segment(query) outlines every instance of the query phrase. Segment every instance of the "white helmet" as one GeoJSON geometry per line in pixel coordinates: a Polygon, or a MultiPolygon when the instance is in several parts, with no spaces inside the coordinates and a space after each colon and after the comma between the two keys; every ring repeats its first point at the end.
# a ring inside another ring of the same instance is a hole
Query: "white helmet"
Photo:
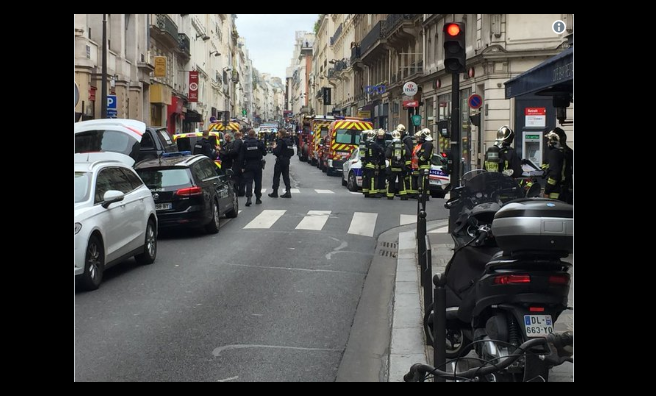
{"type": "Polygon", "coordinates": [[[401,135],[400,131],[396,130],[391,133],[391,135],[393,140],[400,140],[401,136],[401,135]]]}
{"type": "Polygon", "coordinates": [[[399,124],[396,128],[396,131],[400,132],[404,132],[406,129],[404,125],[403,124],[399,124]]]}
{"type": "Polygon", "coordinates": [[[372,142],[375,138],[376,134],[374,130],[369,130],[366,132],[367,140],[367,141],[372,142]]]}
{"type": "Polygon", "coordinates": [[[385,136],[385,130],[381,128],[377,131],[377,136],[380,138],[384,138],[385,136]]]}
{"type": "Polygon", "coordinates": [[[421,133],[424,139],[424,140],[429,142],[433,140],[431,131],[429,128],[425,128],[421,130],[421,133]]]}

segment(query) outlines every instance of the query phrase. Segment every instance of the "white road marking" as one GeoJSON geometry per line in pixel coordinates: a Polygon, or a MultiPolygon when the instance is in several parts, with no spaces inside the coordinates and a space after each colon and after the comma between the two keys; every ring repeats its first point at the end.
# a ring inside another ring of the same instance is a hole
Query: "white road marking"
{"type": "Polygon", "coordinates": [[[263,194],[268,190],[266,188],[262,188],[261,191],[262,195],[263,194]]]}
{"type": "Polygon", "coordinates": [[[335,193],[331,190],[325,190],[319,189],[315,189],[316,192],[320,194],[333,194],[335,193]]]}
{"type": "Polygon", "coordinates": [[[377,218],[378,214],[377,213],[355,212],[349,228],[347,232],[349,234],[353,234],[366,236],[373,237],[374,232],[377,218]]]}
{"type": "Polygon", "coordinates": [[[358,195],[362,195],[362,193],[360,192],[353,192],[349,191],[350,194],[358,195]]]}
{"type": "Polygon", "coordinates": [[[400,225],[404,225],[416,223],[417,221],[417,216],[415,215],[409,215],[401,214],[400,217],[400,225]]]}
{"type": "Polygon", "coordinates": [[[433,230],[427,232],[430,233],[448,233],[448,226],[442,226],[444,227],[437,228],[433,230]]]}
{"type": "Polygon", "coordinates": [[[290,191],[291,193],[298,194],[300,193],[300,190],[295,188],[292,188],[290,191]]]}
{"type": "Polygon", "coordinates": [[[243,229],[267,229],[271,227],[287,210],[263,210],[261,214],[256,217],[248,224],[243,229]]]}
{"type": "Polygon", "coordinates": [[[242,213],[242,210],[238,210],[238,214],[242,213]]]}
{"type": "Polygon", "coordinates": [[[311,210],[303,219],[297,226],[296,229],[309,230],[321,230],[326,223],[332,211],[319,211],[311,210]]]}

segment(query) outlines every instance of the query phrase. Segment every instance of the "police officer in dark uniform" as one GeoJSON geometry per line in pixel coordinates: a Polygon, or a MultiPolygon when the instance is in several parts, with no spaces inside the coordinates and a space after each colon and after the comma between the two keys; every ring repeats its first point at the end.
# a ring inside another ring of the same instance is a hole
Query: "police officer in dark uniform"
{"type": "Polygon", "coordinates": [[[242,165],[239,161],[241,150],[243,145],[242,136],[241,132],[237,131],[234,135],[234,140],[228,150],[228,155],[232,158],[233,162],[232,166],[233,172],[233,179],[235,190],[240,198],[241,197],[245,196],[245,185],[242,173],[242,165]]]}
{"type": "Polygon", "coordinates": [[[294,155],[293,144],[287,132],[282,128],[278,133],[278,138],[273,147],[273,153],[277,158],[274,167],[274,173],[272,189],[273,191],[267,196],[277,199],[281,173],[287,191],[279,197],[284,198],[291,198],[291,187],[289,173],[290,158],[294,155]]]}
{"type": "Polygon", "coordinates": [[[205,155],[214,161],[216,158],[216,151],[213,144],[209,141],[209,131],[204,129],[203,133],[202,138],[195,143],[193,154],[201,154],[205,155]]]}
{"type": "Polygon", "coordinates": [[[254,129],[249,129],[247,138],[244,141],[240,152],[239,161],[244,179],[247,199],[245,206],[249,206],[252,204],[251,200],[253,193],[253,181],[255,185],[256,204],[262,204],[261,197],[263,158],[267,153],[263,143],[258,140],[254,129]]]}
{"type": "Polygon", "coordinates": [[[514,178],[521,177],[523,171],[521,167],[521,161],[515,149],[510,146],[514,140],[515,132],[506,125],[504,125],[497,130],[497,141],[494,146],[488,148],[485,157],[484,167],[489,172],[504,172],[514,178]]]}
{"type": "Polygon", "coordinates": [[[221,162],[222,169],[232,169],[234,161],[234,158],[230,155],[230,151],[233,144],[233,139],[232,134],[226,133],[224,138],[225,140],[224,144],[220,147],[219,155],[221,162]]]}

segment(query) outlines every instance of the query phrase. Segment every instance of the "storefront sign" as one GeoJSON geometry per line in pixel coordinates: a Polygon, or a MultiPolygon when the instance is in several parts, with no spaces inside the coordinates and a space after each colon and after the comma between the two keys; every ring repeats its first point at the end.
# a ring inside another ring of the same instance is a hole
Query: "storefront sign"
{"type": "Polygon", "coordinates": [[[403,106],[407,108],[408,107],[418,107],[418,101],[412,100],[405,100],[407,101],[403,101],[403,106]]]}
{"type": "Polygon", "coordinates": [[[198,102],[198,72],[196,71],[190,71],[189,74],[189,92],[188,101],[191,102],[198,102]]]}
{"type": "Polygon", "coordinates": [[[166,63],[167,59],[166,56],[155,56],[154,59],[155,68],[154,72],[154,76],[157,77],[166,77],[166,63]]]}
{"type": "Polygon", "coordinates": [[[417,84],[411,81],[406,83],[405,83],[403,87],[403,94],[409,96],[413,96],[417,94],[418,92],[418,88],[417,84]]]}
{"type": "Polygon", "coordinates": [[[546,108],[525,108],[525,127],[546,127],[546,108]]]}
{"type": "Polygon", "coordinates": [[[363,118],[371,118],[371,111],[368,111],[358,110],[358,115],[356,116],[363,118]]]}

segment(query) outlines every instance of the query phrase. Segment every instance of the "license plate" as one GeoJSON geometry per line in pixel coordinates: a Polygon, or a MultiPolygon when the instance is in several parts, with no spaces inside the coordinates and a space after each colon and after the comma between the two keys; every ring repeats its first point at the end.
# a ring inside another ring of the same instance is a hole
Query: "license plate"
{"type": "Polygon", "coordinates": [[[545,337],[549,334],[553,333],[553,324],[552,320],[551,315],[524,315],[524,321],[526,332],[526,337],[545,337]]]}
{"type": "Polygon", "coordinates": [[[157,211],[158,210],[168,210],[172,209],[172,204],[170,203],[161,203],[155,205],[157,211]]]}

